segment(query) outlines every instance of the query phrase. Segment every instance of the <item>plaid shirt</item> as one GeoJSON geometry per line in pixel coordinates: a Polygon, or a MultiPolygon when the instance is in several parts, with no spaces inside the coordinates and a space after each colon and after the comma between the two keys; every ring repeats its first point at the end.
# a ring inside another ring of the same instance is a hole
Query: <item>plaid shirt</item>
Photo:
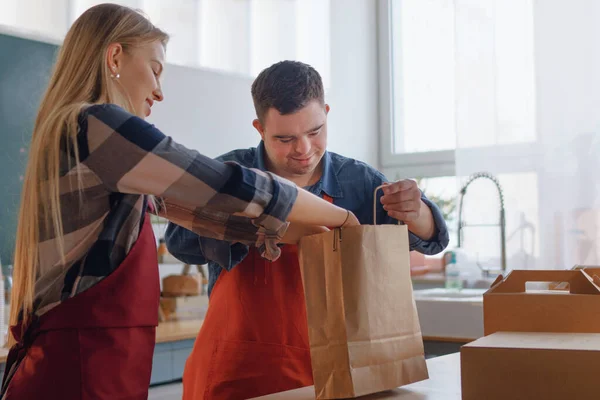
{"type": "Polygon", "coordinates": [[[114,105],[93,105],[82,112],[79,122],[80,130],[78,136],[79,163],[75,162],[74,153],[66,148],[61,157],[60,194],[66,263],[62,263],[58,248],[58,242],[51,230],[42,230],[39,247],[39,267],[35,290],[34,308],[38,317],[65,300],[95,285],[119,266],[137,240],[148,205],[148,194],[159,197],[159,215],[202,236],[242,243],[259,247],[266,259],[276,259],[280,252],[276,244],[287,228],[286,219],[297,196],[297,188],[288,181],[256,169],[246,169],[235,163],[221,163],[179,145],[150,124],[114,105]],[[81,193],[77,183],[78,173],[81,178],[81,193]]]}

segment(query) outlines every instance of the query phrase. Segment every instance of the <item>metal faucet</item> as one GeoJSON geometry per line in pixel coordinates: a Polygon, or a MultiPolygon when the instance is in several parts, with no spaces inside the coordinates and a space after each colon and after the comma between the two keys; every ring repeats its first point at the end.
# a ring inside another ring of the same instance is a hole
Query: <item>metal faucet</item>
{"type": "MultiPolygon", "coordinates": [[[[463,198],[466,193],[468,186],[474,181],[480,178],[485,178],[491,180],[496,185],[498,192],[500,203],[500,210],[499,223],[491,225],[492,226],[499,226],[500,228],[501,244],[500,242],[501,250],[501,273],[506,272],[506,239],[505,214],[503,190],[497,178],[491,174],[486,172],[480,172],[472,175],[461,189],[460,193],[458,221],[458,243],[457,245],[460,249],[462,240],[461,231],[467,224],[463,223],[462,218],[463,198]]],[[[490,269],[484,269],[478,262],[477,264],[485,276],[489,276],[490,272],[490,269]]],[[[490,226],[489,224],[484,224],[482,225],[470,225],[473,226],[490,226]]]]}

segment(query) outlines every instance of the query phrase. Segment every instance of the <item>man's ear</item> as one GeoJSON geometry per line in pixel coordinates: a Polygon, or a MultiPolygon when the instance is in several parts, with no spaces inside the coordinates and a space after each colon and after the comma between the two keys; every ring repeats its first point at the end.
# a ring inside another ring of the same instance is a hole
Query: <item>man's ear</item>
{"type": "Polygon", "coordinates": [[[327,104],[325,104],[325,108],[326,114],[328,114],[330,110],[330,106],[327,104]]]}
{"type": "Polygon", "coordinates": [[[264,141],[265,137],[264,136],[264,128],[260,121],[258,119],[254,119],[252,123],[253,127],[257,130],[260,135],[262,140],[264,141]]]}

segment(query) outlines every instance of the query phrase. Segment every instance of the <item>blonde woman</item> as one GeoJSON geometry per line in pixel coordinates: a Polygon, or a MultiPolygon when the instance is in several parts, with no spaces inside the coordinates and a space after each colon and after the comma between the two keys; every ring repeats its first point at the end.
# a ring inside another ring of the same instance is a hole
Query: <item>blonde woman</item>
{"type": "Polygon", "coordinates": [[[105,4],[88,9],[71,27],[64,41],[35,123],[23,192],[17,236],[11,314],[11,346],[2,387],[2,399],[147,399],[159,302],[159,282],[155,240],[146,211],[153,211],[200,235],[255,245],[264,258],[275,260],[280,255],[278,241],[294,243],[301,235],[322,229],[318,226],[344,226],[358,223],[353,214],[332,205],[271,174],[220,163],[180,146],[144,120],[155,102],[164,100],[160,84],[168,36],[137,12],[119,5],[105,4]],[[287,228],[287,221],[302,223],[287,228]]]}

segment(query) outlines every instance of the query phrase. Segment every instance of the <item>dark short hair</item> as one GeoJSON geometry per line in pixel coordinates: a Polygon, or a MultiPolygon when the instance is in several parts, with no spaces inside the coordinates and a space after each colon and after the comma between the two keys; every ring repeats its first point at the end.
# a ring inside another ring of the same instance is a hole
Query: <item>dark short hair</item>
{"type": "Polygon", "coordinates": [[[257,117],[262,123],[266,114],[271,107],[275,108],[282,115],[291,114],[301,109],[313,100],[317,100],[324,104],[324,90],[321,75],[312,67],[302,62],[285,60],[277,63],[263,70],[252,84],[251,92],[257,117]]]}

